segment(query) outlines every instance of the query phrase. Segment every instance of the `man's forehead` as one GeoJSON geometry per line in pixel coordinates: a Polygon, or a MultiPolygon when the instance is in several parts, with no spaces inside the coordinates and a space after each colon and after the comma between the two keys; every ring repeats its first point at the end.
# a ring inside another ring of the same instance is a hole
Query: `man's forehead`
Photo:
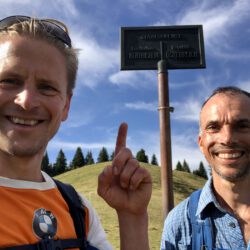
{"type": "Polygon", "coordinates": [[[7,41],[0,42],[0,59],[2,59],[6,57],[7,50],[8,51],[12,50],[11,49],[11,42],[7,40],[7,41]]]}
{"type": "Polygon", "coordinates": [[[237,116],[241,117],[241,115],[245,119],[250,119],[250,98],[243,94],[229,94],[219,93],[212,97],[211,98],[204,106],[201,111],[200,115],[200,119],[202,120],[206,120],[212,118],[209,116],[219,117],[224,115],[228,113],[232,114],[232,112],[237,116]]]}
{"type": "MultiPolygon", "coordinates": [[[[227,93],[218,93],[210,98],[207,102],[202,109],[202,110],[206,110],[213,109],[217,106],[223,106],[228,107],[228,105],[231,106],[243,106],[243,107],[248,104],[249,106],[250,104],[250,98],[247,96],[243,94],[227,93]]],[[[245,108],[247,108],[246,106],[245,108]]]]}

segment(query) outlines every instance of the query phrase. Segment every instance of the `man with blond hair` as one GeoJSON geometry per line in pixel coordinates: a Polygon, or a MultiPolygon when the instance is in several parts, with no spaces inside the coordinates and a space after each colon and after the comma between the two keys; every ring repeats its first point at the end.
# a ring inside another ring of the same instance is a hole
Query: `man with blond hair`
{"type": "MultiPolygon", "coordinates": [[[[0,202],[1,206],[0,215],[1,219],[0,228],[0,249],[13,250],[26,250],[93,249],[108,250],[112,248],[106,238],[104,231],[96,214],[90,203],[71,188],[53,179],[41,170],[41,162],[48,143],[58,130],[62,121],[67,119],[76,79],[78,63],[77,50],[73,48],[66,26],[57,20],[32,18],[25,16],[9,16],[0,21],[0,202]]],[[[147,206],[151,197],[152,182],[148,171],[141,168],[126,145],[127,124],[123,123],[119,129],[115,151],[115,156],[111,166],[107,166],[99,176],[98,193],[117,212],[120,230],[121,250],[128,250],[149,249],[147,229],[148,220],[147,215],[147,206]]]]}

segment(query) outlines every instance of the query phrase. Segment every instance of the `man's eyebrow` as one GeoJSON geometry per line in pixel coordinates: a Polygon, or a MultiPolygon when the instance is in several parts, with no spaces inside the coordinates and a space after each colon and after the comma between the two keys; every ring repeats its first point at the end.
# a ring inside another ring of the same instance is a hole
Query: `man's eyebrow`
{"type": "MultiPolygon", "coordinates": [[[[232,121],[232,124],[245,123],[250,123],[250,119],[246,118],[241,118],[243,119],[236,119],[232,121]]],[[[205,127],[209,126],[210,125],[217,125],[221,123],[217,120],[210,120],[205,123],[205,127]]]]}
{"type": "Polygon", "coordinates": [[[214,125],[219,124],[219,121],[217,120],[210,120],[205,123],[205,127],[207,127],[209,125],[214,125]]]}
{"type": "Polygon", "coordinates": [[[245,118],[236,120],[235,121],[234,123],[250,123],[250,119],[245,118]]]}

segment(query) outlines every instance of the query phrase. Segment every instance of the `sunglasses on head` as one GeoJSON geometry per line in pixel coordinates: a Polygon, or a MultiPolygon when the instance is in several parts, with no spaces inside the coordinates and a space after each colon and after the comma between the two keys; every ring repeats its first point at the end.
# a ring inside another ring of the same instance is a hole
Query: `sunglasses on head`
{"type": "Polygon", "coordinates": [[[7,28],[14,24],[19,23],[33,19],[38,22],[42,23],[47,32],[51,35],[57,39],[61,41],[69,47],[71,48],[72,47],[71,42],[71,40],[68,34],[68,30],[66,26],[66,25],[59,21],[54,19],[38,19],[25,16],[15,15],[17,16],[10,16],[0,20],[0,30],[6,29],[7,28]]]}

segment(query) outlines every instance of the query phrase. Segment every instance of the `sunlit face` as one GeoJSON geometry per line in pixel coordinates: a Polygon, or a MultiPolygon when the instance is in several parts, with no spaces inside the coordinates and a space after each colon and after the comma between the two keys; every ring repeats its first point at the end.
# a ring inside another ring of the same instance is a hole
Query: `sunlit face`
{"type": "Polygon", "coordinates": [[[201,150],[206,158],[212,169],[213,176],[225,179],[229,181],[234,182],[249,177],[250,163],[250,98],[242,94],[233,95],[217,94],[206,103],[201,112],[200,120],[201,126],[201,133],[199,137],[199,145],[201,150]]]}
{"type": "Polygon", "coordinates": [[[61,122],[67,118],[70,102],[71,95],[67,92],[67,80],[65,59],[59,50],[45,42],[18,36],[4,38],[0,40],[0,153],[2,152],[16,156],[31,156],[39,152],[44,150],[48,142],[54,135],[58,129],[61,122]]]}

